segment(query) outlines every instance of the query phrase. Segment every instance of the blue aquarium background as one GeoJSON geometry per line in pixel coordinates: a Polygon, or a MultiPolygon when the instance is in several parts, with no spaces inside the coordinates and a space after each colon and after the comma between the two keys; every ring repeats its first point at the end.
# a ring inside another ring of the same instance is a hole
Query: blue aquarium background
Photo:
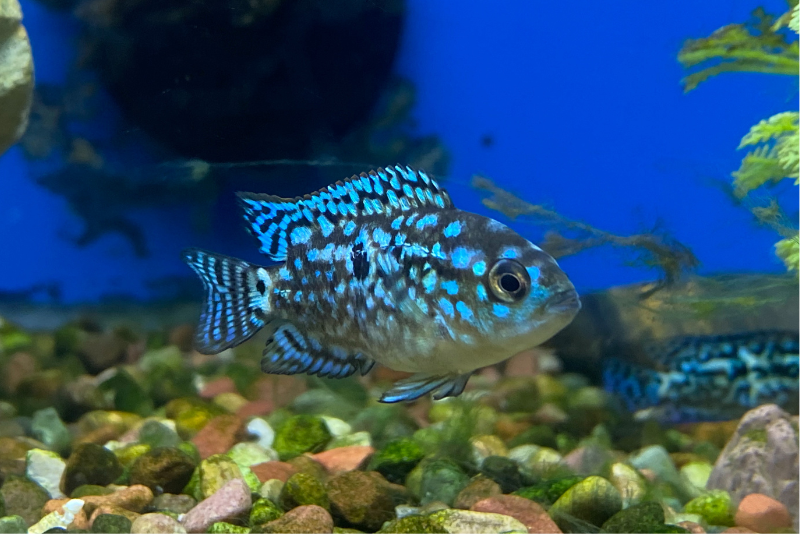
{"type": "MultiPolygon", "coordinates": [[[[469,185],[476,173],[531,203],[544,205],[564,216],[622,236],[658,230],[690,248],[700,261],[699,273],[786,271],[774,253],[775,231],[757,224],[748,210],[736,204],[725,190],[744,153],[736,145],[753,124],[778,112],[797,109],[797,82],[791,77],[743,73],[721,74],[685,95],[680,80],[687,74],[675,57],[686,39],[706,36],[725,24],[747,20],[757,4],[737,0],[683,1],[655,3],[433,2],[410,0],[406,3],[397,54],[391,67],[392,79],[405,80],[414,90],[414,102],[400,127],[412,140],[436,137],[445,153],[435,168],[459,208],[499,217],[481,204],[481,193],[469,185]]],[[[0,157],[0,293],[4,298],[67,303],[94,302],[110,298],[161,299],[201,289],[179,257],[183,247],[197,246],[261,262],[252,238],[246,234],[233,194],[238,188],[287,196],[302,194],[362,170],[406,161],[365,161],[356,154],[335,156],[341,166],[290,163],[219,167],[231,171],[208,201],[184,202],[179,193],[162,202],[132,204],[123,208],[125,218],[139,228],[148,253],[141,256],[129,239],[119,232],[106,232],[82,247],[74,243],[87,224],[65,195],[41,185],[41,177],[63,168],[63,156],[30,161],[18,145],[0,157]]],[[[193,157],[164,148],[124,117],[100,83],[96,85],[91,119],[70,121],[70,131],[99,144],[113,138],[119,145],[102,153],[105,162],[133,180],[167,181],[193,157]]],[[[34,54],[37,84],[67,85],[79,48],[80,25],[69,13],[50,9],[33,0],[21,2],[34,54]]],[[[581,292],[655,279],[659,272],[635,266],[616,248],[605,246],[564,258],[560,263],[581,292]]],[[[791,219],[797,216],[797,190],[788,184],[777,189],[781,203],[791,219]]],[[[518,220],[511,225],[534,242],[541,240],[546,227],[518,220]]],[[[770,14],[785,12],[784,1],[760,2],[770,14]]],[[[250,160],[281,160],[280,154],[250,160]]]]}

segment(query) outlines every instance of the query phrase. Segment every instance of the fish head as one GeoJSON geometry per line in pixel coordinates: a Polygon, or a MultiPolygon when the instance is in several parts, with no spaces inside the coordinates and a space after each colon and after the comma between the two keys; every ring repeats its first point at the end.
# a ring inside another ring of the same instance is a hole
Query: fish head
{"type": "MultiPolygon", "coordinates": [[[[510,228],[492,219],[474,214],[468,214],[464,226],[471,231],[463,233],[463,239],[470,241],[468,248],[482,252],[474,256],[470,266],[461,271],[471,279],[463,285],[474,287],[474,298],[471,303],[478,321],[482,343],[506,358],[544,342],[571,322],[580,309],[580,300],[573,284],[554,258],[510,228]]],[[[458,247],[452,252],[454,261],[458,259],[458,247]]]]}

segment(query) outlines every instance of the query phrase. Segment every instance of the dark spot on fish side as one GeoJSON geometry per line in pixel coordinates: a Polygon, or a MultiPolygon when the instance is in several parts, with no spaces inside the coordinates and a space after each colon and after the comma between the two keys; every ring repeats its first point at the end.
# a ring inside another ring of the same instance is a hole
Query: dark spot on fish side
{"type": "Polygon", "coordinates": [[[369,270],[369,266],[362,242],[353,246],[351,256],[353,264],[353,276],[358,280],[363,280],[368,277],[369,270]]]}
{"type": "Polygon", "coordinates": [[[259,280],[256,285],[256,288],[259,293],[263,295],[266,291],[266,287],[263,281],[259,280]]]}

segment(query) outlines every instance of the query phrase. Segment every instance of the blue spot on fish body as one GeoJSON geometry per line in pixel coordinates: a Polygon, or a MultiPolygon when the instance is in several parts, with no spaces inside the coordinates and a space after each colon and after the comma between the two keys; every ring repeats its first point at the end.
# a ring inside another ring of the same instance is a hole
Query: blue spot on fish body
{"type": "Polygon", "coordinates": [[[437,276],[436,272],[431,270],[422,278],[422,283],[425,289],[426,293],[432,293],[435,289],[437,280],[437,276]]]}
{"type": "Polygon", "coordinates": [[[438,221],[438,214],[427,214],[419,219],[416,224],[417,229],[421,230],[428,226],[435,226],[438,221]]]}
{"type": "Polygon", "coordinates": [[[392,221],[391,225],[392,229],[397,230],[399,230],[401,226],[404,216],[399,216],[392,221]]]}
{"type": "Polygon", "coordinates": [[[510,314],[510,310],[508,306],[503,305],[495,303],[493,306],[493,311],[494,315],[500,318],[505,318],[510,314]]]}
{"type": "Polygon", "coordinates": [[[449,238],[458,236],[461,232],[462,226],[460,221],[453,221],[445,227],[444,232],[443,231],[445,237],[449,238]]]}
{"type": "Polygon", "coordinates": [[[477,284],[476,289],[477,296],[479,301],[484,302],[488,300],[488,297],[487,292],[483,284],[477,284]]]}
{"type": "Polygon", "coordinates": [[[454,308],[451,302],[445,298],[441,298],[439,301],[439,306],[446,315],[450,317],[454,317],[454,308]]]}
{"type": "Polygon", "coordinates": [[[303,264],[301,259],[300,258],[296,258],[294,262],[295,268],[298,270],[302,269],[303,264]]]}
{"type": "Polygon", "coordinates": [[[454,267],[460,269],[464,269],[468,267],[472,259],[476,252],[463,248],[465,247],[457,247],[452,254],[452,261],[454,267]]]}
{"type": "Polygon", "coordinates": [[[293,245],[297,245],[301,244],[306,243],[311,239],[312,233],[310,229],[304,226],[298,226],[293,229],[290,236],[291,241],[293,245]]]}
{"type": "Polygon", "coordinates": [[[320,215],[317,219],[324,237],[328,237],[333,231],[335,227],[324,215],[320,215]]]}
{"type": "Polygon", "coordinates": [[[519,251],[515,248],[505,248],[500,255],[501,258],[514,259],[518,257],[519,253],[519,251]]]}
{"type": "Polygon", "coordinates": [[[344,235],[349,236],[355,231],[356,227],[356,223],[353,221],[348,221],[343,230],[344,234],[344,235]]]}
{"type": "Polygon", "coordinates": [[[459,288],[458,282],[454,280],[446,281],[441,282],[441,288],[445,290],[449,295],[454,295],[458,294],[459,288]]]}
{"type": "Polygon", "coordinates": [[[486,271],[486,263],[483,261],[477,261],[473,266],[473,273],[477,276],[482,276],[486,271]]]}
{"type": "Polygon", "coordinates": [[[474,314],[470,307],[466,303],[462,301],[458,301],[456,304],[456,309],[459,313],[461,315],[462,319],[469,322],[473,322],[474,318],[474,314]]]}

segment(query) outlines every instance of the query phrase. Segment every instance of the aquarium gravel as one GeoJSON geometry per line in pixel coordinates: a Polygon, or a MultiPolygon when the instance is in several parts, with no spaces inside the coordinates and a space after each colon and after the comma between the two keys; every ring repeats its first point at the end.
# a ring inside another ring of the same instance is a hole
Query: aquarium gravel
{"type": "Polygon", "coordinates": [[[54,335],[26,332],[6,323],[2,331],[3,387],[10,401],[0,402],[0,471],[3,475],[0,532],[350,532],[726,532],[789,532],[796,526],[797,508],[791,478],[797,474],[797,418],[770,404],[750,411],[739,421],[672,426],[632,420],[611,395],[568,373],[558,373],[552,354],[533,350],[511,359],[505,371],[492,367],[476,375],[462,397],[397,405],[378,404],[377,396],[397,375],[380,369],[375,376],[334,380],[264,375],[258,372],[259,354],[246,345],[213,357],[179,348],[188,328],[146,335],[116,328],[103,334],[118,338],[130,357],[95,376],[85,374],[78,355],[93,343],[81,323],[65,326],[54,335]],[[551,373],[535,372],[537,361],[551,373]]]}

